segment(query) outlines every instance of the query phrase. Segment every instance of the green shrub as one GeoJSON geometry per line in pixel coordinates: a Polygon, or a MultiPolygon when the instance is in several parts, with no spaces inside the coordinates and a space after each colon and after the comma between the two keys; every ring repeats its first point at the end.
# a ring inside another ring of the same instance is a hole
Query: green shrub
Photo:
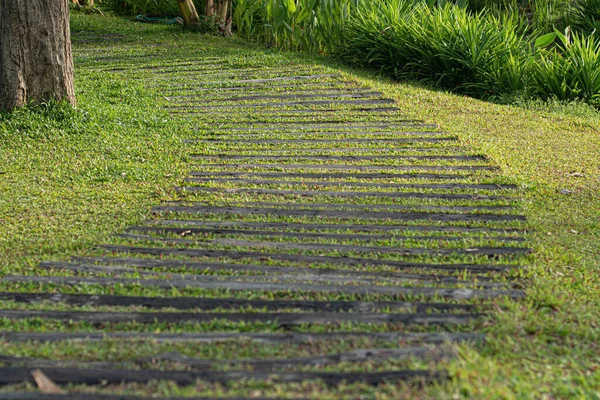
{"type": "MultiPolygon", "coordinates": [[[[120,15],[124,15],[133,16],[141,14],[145,15],[168,16],[176,16],[180,14],[179,8],[176,0],[102,0],[102,6],[120,15]]],[[[195,1],[196,6],[199,11],[201,10],[201,2],[195,1]]]]}
{"type": "Polygon", "coordinates": [[[595,33],[595,34],[600,36],[600,0],[575,0],[572,5],[570,17],[571,21],[571,26],[576,30],[589,34],[595,33]]]}
{"type": "Polygon", "coordinates": [[[557,29],[564,30],[568,24],[568,19],[570,0],[533,0],[530,5],[530,8],[532,12],[532,21],[531,21],[534,32],[541,34],[552,32],[555,28],[557,29]]]}
{"type": "Polygon", "coordinates": [[[458,92],[485,97],[507,92],[523,90],[527,73],[527,65],[524,55],[528,47],[522,32],[524,22],[513,14],[506,17],[497,17],[485,11],[473,15],[463,8],[448,5],[431,9],[422,5],[414,7],[409,2],[397,0],[393,6],[388,2],[363,8],[349,23],[345,32],[344,44],[336,52],[344,60],[353,64],[359,64],[380,70],[401,79],[420,79],[458,92]]]}
{"type": "Polygon", "coordinates": [[[593,36],[587,37],[579,33],[572,33],[568,29],[565,35],[556,31],[557,44],[554,48],[538,50],[534,64],[533,75],[535,83],[533,86],[534,92],[543,98],[553,98],[570,101],[580,99],[596,106],[600,105],[600,41],[593,36]]]}
{"type": "Polygon", "coordinates": [[[589,35],[600,23],[600,0],[460,0],[236,0],[234,21],[239,36],[263,42],[270,46],[285,49],[332,53],[349,64],[372,68],[399,79],[423,80],[450,90],[478,97],[525,98],[535,95],[545,99],[580,100],[599,105],[600,68],[598,40],[585,38],[583,34],[563,35],[556,34],[542,35],[570,24],[589,35]],[[547,38],[553,35],[558,39],[552,46],[548,42],[533,52],[532,39],[539,36],[547,38]]]}
{"type": "Polygon", "coordinates": [[[234,10],[233,21],[239,35],[245,38],[261,41],[269,46],[284,49],[302,50],[314,53],[327,51],[338,43],[345,22],[351,14],[360,0],[237,0],[234,10]]]}

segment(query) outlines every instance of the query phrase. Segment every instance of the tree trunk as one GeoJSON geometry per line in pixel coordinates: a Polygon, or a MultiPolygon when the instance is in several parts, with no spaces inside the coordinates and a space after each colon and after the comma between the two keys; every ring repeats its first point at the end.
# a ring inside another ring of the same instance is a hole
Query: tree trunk
{"type": "Polygon", "coordinates": [[[11,110],[32,101],[65,100],[75,106],[75,99],[73,81],[73,63],[71,49],[69,18],[69,0],[0,0],[0,110],[11,110]]]}
{"type": "Polygon", "coordinates": [[[227,36],[231,35],[231,15],[233,7],[232,4],[232,0],[206,0],[205,7],[205,15],[208,17],[214,16],[219,24],[221,28],[222,33],[227,36]]]}
{"type": "Polygon", "coordinates": [[[199,23],[200,19],[194,4],[192,0],[178,0],[178,5],[184,21],[184,26],[190,28],[199,23]]]}
{"type": "Polygon", "coordinates": [[[204,13],[207,17],[211,16],[215,14],[215,7],[214,0],[206,0],[205,7],[205,13],[204,13]]]}

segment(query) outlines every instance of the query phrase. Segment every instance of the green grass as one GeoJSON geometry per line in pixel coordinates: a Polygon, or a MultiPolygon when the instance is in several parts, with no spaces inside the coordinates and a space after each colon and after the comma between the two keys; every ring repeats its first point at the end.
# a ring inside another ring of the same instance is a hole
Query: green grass
{"type": "MultiPolygon", "coordinates": [[[[501,167],[501,176],[493,175],[491,179],[521,186],[519,201],[529,223],[509,223],[500,226],[531,229],[527,236],[536,254],[525,259],[528,268],[514,275],[526,278],[527,299],[518,303],[502,299],[482,304],[494,314],[473,326],[488,333],[486,345],[460,346],[460,359],[442,364],[451,372],[452,380],[420,389],[399,384],[374,388],[351,384],[333,390],[317,383],[289,385],[242,382],[226,387],[199,383],[196,387],[179,388],[168,383],[107,387],[100,390],[127,393],[254,395],[354,398],[358,392],[368,398],[600,398],[599,298],[600,184],[600,113],[583,103],[527,102],[514,106],[498,105],[442,92],[417,84],[397,84],[369,73],[342,67],[329,60],[260,49],[237,41],[183,33],[178,28],[128,23],[116,18],[73,14],[74,39],[95,40],[98,34],[122,33],[122,41],[75,43],[77,110],[54,104],[31,106],[0,118],[0,252],[2,259],[1,273],[43,274],[33,268],[41,260],[66,260],[73,255],[97,255],[96,243],[122,243],[111,236],[153,217],[149,210],[164,201],[180,200],[212,203],[283,200],[275,195],[196,196],[171,190],[191,168],[189,153],[234,152],[241,148],[181,143],[182,139],[200,139],[217,131],[208,115],[192,119],[173,117],[155,104],[166,104],[141,69],[113,73],[108,70],[128,65],[97,57],[128,56],[145,64],[169,63],[170,57],[226,58],[235,66],[246,67],[258,66],[285,70],[290,63],[321,71],[341,71],[345,79],[380,90],[397,101],[405,116],[440,124],[443,130],[458,136],[471,154],[484,154],[501,167]]],[[[62,344],[15,344],[0,342],[1,353],[36,357],[62,356],[90,360],[123,358],[185,348],[146,344],[138,348],[112,341],[72,347],[62,344]]],[[[2,290],[171,296],[191,295],[272,298],[274,294],[173,289],[167,290],[118,285],[113,287],[91,286],[62,287],[1,283],[2,290]]],[[[105,330],[152,331],[237,331],[241,326],[217,322],[210,324],[147,325],[106,325],[105,330]]],[[[95,330],[83,323],[58,323],[40,320],[16,321],[0,321],[1,330],[62,331],[95,330]]],[[[237,349],[240,355],[250,354],[247,345],[232,347],[223,344],[188,350],[190,355],[202,354],[224,358],[237,349]]],[[[329,222],[323,219],[244,216],[245,222],[329,222]]],[[[302,355],[315,349],[264,347],[259,355],[302,355]]],[[[275,298],[357,299],[329,294],[277,293],[275,298]]],[[[242,331],[278,331],[277,325],[248,324],[242,331]]],[[[374,345],[360,342],[333,344],[329,351],[374,345]]],[[[222,118],[221,125],[249,119],[240,112],[222,118]]],[[[401,327],[359,325],[351,328],[362,331],[397,329],[401,327]]],[[[408,200],[396,204],[462,205],[458,202],[432,201],[426,204],[408,200]]],[[[316,202],[347,202],[326,197],[311,199],[316,202]]],[[[211,220],[237,220],[234,216],[211,216],[211,220]]],[[[416,248],[429,242],[416,240],[407,244],[416,248]]],[[[249,152],[262,153],[258,146],[247,146],[249,152]]],[[[186,83],[186,72],[181,70],[179,82],[186,83]]],[[[186,219],[194,216],[175,214],[166,216],[186,219]]],[[[46,305],[17,306],[32,310],[46,305]]],[[[382,205],[388,200],[362,200],[382,205]]],[[[1,308],[18,308],[7,301],[1,308]]],[[[366,300],[389,300],[384,295],[366,300]]],[[[349,327],[310,328],[338,330],[349,327]]],[[[356,114],[338,115],[351,120],[356,114]]],[[[211,80],[208,76],[193,79],[211,80]]]]}

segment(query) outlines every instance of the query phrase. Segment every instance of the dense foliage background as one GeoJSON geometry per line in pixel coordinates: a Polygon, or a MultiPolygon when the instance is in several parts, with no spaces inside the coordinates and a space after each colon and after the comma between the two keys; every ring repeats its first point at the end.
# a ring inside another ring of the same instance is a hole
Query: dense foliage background
{"type": "MultiPolygon", "coordinates": [[[[257,41],[271,47],[332,55],[352,65],[373,68],[398,79],[421,80],[446,89],[482,98],[491,98],[509,101],[518,98],[552,98],[569,101],[581,100],[599,107],[600,103],[600,0],[383,0],[379,1],[357,0],[235,0],[233,22],[237,35],[251,41],[257,41]]],[[[104,0],[103,6],[120,13],[138,14],[177,15],[176,0],[104,0]]],[[[197,0],[198,10],[202,9],[202,0],[197,0]]]]}

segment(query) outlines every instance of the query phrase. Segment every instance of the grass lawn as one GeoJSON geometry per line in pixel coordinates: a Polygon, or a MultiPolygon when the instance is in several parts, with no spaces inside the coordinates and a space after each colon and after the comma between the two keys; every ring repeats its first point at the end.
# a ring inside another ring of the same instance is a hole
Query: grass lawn
{"type": "MultiPolygon", "coordinates": [[[[354,70],[330,60],[268,50],[239,41],[185,33],[173,27],[134,23],[107,16],[73,14],[72,19],[78,106],[76,110],[57,104],[29,107],[0,117],[0,273],[40,273],[34,267],[42,260],[65,260],[74,255],[95,255],[94,245],[101,243],[129,243],[127,239],[115,239],[111,236],[152,217],[150,209],[164,201],[196,199],[193,195],[173,191],[190,169],[190,150],[205,150],[202,143],[192,144],[181,141],[214,135],[216,127],[238,116],[224,116],[222,121],[194,119],[194,123],[169,115],[156,91],[156,81],[149,83],[141,69],[114,74],[120,63],[111,61],[125,56],[152,64],[183,56],[209,60],[223,57],[239,68],[287,69],[291,62],[306,71],[340,71],[345,78],[370,87],[395,100],[405,116],[439,124],[444,131],[457,136],[475,154],[484,154],[501,168],[501,181],[519,184],[524,194],[522,209],[529,223],[506,223],[506,228],[528,228],[528,245],[534,249],[524,275],[527,298],[522,301],[499,300],[493,304],[493,321],[481,327],[488,334],[485,345],[460,345],[460,358],[444,365],[451,373],[450,381],[420,389],[400,386],[405,398],[600,398],[600,112],[586,105],[525,102],[510,107],[458,96],[410,83],[396,83],[367,72],[354,70]]],[[[116,341],[87,345],[46,344],[40,347],[0,341],[0,353],[31,357],[76,356],[82,359],[118,360],[171,350],[217,358],[256,356],[255,349],[243,343],[233,348],[218,345],[195,348],[150,344],[133,350],[116,341]]],[[[143,387],[134,385],[113,389],[135,393],[187,394],[298,395],[353,398],[359,389],[367,397],[398,399],[400,387],[386,384],[378,388],[350,386],[333,390],[315,384],[234,386],[227,388],[210,385],[184,388],[162,383],[143,387]]],[[[105,288],[92,286],[74,288],[73,292],[145,295],[219,294],[190,289],[105,288]]],[[[86,329],[85,325],[55,324],[41,321],[17,322],[2,320],[2,330],[86,329]]],[[[263,346],[259,355],[304,356],[311,352],[301,346],[285,348],[263,346]]],[[[47,287],[0,282],[1,290],[39,290],[47,287]]],[[[182,330],[237,329],[234,326],[178,326],[182,330]]],[[[359,348],[363,343],[343,343],[333,350],[359,348]]],[[[253,198],[241,195],[228,197],[228,201],[243,202],[253,198]]],[[[124,325],[106,329],[139,330],[143,328],[124,325]]],[[[185,84],[189,77],[182,68],[178,84],[185,84]]],[[[424,241],[417,239],[402,246],[419,247],[424,241]]],[[[272,326],[250,326],[246,329],[271,330],[272,326]]],[[[144,328],[155,332],[167,328],[156,325],[144,328]]],[[[222,199],[216,195],[203,198],[216,203],[222,199]]],[[[436,204],[461,205],[450,200],[436,204]]],[[[16,308],[7,301],[1,308],[16,308]]],[[[357,326],[358,330],[374,329],[369,326],[357,326]]],[[[505,205],[491,200],[488,205],[505,205]]]]}

